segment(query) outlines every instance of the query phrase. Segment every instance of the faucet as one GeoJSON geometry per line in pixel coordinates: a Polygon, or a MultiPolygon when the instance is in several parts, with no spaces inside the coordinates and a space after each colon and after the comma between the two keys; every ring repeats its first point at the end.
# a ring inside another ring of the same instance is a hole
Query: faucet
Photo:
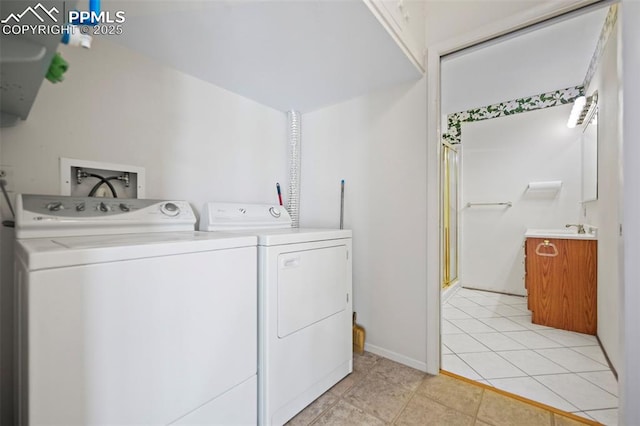
{"type": "Polygon", "coordinates": [[[568,224],[564,227],[568,228],[573,226],[577,227],[577,233],[580,234],[585,234],[585,228],[583,224],[568,224]]]}

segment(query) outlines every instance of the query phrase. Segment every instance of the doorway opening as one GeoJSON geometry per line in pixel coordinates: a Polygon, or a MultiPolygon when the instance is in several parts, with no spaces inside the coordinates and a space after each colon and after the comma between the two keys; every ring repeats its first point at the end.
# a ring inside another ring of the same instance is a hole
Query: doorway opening
{"type": "Polygon", "coordinates": [[[574,99],[600,88],[603,56],[609,50],[615,50],[615,22],[610,30],[614,35],[601,42],[614,7],[585,10],[546,24],[443,57],[441,68],[441,138],[440,142],[441,292],[441,369],[452,372],[584,417],[610,423],[617,414],[617,381],[596,336],[550,327],[532,321],[531,304],[523,277],[525,273],[524,237],[527,228],[563,228],[567,224],[584,224],[591,220],[597,221],[595,201],[582,199],[581,133],[568,131],[565,124],[574,99]],[[552,188],[555,193],[531,191],[538,185],[552,188]],[[550,119],[552,129],[536,133],[550,119]],[[588,389],[589,397],[577,398],[577,388],[582,392],[588,389]],[[542,150],[544,143],[551,144],[545,154],[542,150]]]}

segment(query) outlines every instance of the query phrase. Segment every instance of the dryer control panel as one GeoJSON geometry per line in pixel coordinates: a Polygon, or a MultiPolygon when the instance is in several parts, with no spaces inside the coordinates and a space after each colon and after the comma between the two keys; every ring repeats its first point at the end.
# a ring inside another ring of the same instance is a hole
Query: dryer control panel
{"type": "Polygon", "coordinates": [[[282,229],[291,228],[292,222],[288,212],[283,206],[267,204],[253,204],[210,202],[205,204],[200,222],[200,231],[224,231],[239,230],[262,229],[282,229]]]}
{"type": "Polygon", "coordinates": [[[184,201],[164,200],[127,199],[18,194],[16,198],[16,238],[32,238],[56,236],[99,235],[112,234],[181,231],[194,230],[196,218],[188,202],[184,201]]]}

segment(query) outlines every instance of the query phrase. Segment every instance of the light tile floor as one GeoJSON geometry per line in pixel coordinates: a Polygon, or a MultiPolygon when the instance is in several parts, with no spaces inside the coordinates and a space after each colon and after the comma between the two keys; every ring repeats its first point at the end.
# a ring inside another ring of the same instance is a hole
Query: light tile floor
{"type": "Polygon", "coordinates": [[[526,298],[461,288],[442,305],[442,369],[551,406],[612,426],[617,425],[617,383],[594,336],[550,328],[531,323],[531,315],[527,308],[526,298]]]}
{"type": "Polygon", "coordinates": [[[475,384],[445,375],[432,376],[370,353],[354,356],[354,371],[289,421],[289,426],[318,426],[387,425],[488,426],[573,426],[588,424],[526,403],[475,384]]]}

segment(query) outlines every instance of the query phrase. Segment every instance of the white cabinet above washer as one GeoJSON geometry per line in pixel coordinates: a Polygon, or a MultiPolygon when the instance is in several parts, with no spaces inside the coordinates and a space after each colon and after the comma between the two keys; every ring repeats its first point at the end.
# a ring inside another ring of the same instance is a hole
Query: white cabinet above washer
{"type": "Polygon", "coordinates": [[[417,5],[423,10],[422,1],[405,2],[411,25],[400,27],[402,37],[397,38],[398,31],[385,28],[384,22],[367,1],[357,0],[268,1],[185,1],[143,2],[130,0],[116,3],[128,15],[123,35],[107,37],[109,41],[126,46],[156,59],[164,64],[281,111],[294,109],[304,113],[393,85],[418,80],[423,74],[420,48],[409,42],[408,34],[422,33],[411,38],[424,40],[425,18],[409,9],[417,5]]]}

